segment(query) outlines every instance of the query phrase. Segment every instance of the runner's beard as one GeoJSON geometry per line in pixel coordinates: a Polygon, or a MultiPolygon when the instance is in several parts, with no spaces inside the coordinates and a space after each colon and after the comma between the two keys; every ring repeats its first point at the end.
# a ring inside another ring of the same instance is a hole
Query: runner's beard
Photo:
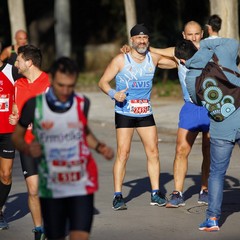
{"type": "Polygon", "coordinates": [[[143,54],[146,53],[147,50],[149,46],[149,43],[146,44],[145,47],[139,47],[139,44],[132,43],[132,48],[136,50],[139,54],[143,54]]]}

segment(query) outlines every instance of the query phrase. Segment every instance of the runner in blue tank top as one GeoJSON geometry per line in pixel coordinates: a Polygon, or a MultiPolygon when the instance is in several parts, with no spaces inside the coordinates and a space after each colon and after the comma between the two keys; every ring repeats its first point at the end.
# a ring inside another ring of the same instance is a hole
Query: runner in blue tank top
{"type": "Polygon", "coordinates": [[[157,130],[153,116],[150,98],[152,87],[152,82],[156,66],[163,68],[175,68],[176,64],[174,61],[157,54],[148,52],[149,40],[149,31],[144,25],[137,24],[130,31],[131,37],[130,39],[132,47],[131,51],[126,55],[122,53],[117,55],[109,64],[99,82],[99,86],[102,91],[115,101],[115,119],[117,143],[117,154],[113,169],[114,185],[113,209],[116,210],[126,209],[127,208],[122,195],[122,186],[126,171],[126,164],[129,157],[132,137],[135,129],[136,129],[144,146],[147,157],[147,168],[150,180],[152,192],[150,205],[163,206],[166,204],[166,197],[160,192],[159,187],[160,164],[159,157],[157,130]],[[111,89],[110,82],[115,78],[116,89],[111,89]]]}
{"type": "Polygon", "coordinates": [[[120,91],[126,89],[125,93],[126,95],[125,101],[121,102],[116,102],[115,109],[116,112],[127,116],[139,117],[148,116],[152,114],[152,110],[150,101],[150,97],[152,88],[152,80],[154,75],[155,69],[150,53],[148,52],[142,62],[138,63],[134,61],[134,57],[131,56],[131,54],[126,54],[124,57],[124,62],[125,64],[122,70],[117,74],[115,79],[116,83],[116,91],[120,91]]]}

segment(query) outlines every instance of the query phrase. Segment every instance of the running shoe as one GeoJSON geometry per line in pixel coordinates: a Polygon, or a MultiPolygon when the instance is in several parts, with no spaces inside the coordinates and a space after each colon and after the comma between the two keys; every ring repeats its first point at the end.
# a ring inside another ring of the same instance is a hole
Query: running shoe
{"type": "Polygon", "coordinates": [[[117,211],[115,210],[123,210],[127,209],[127,207],[123,199],[122,194],[121,194],[114,196],[113,201],[113,208],[112,206],[113,210],[117,211]]]}
{"type": "Polygon", "coordinates": [[[9,226],[5,219],[5,218],[2,211],[0,211],[0,230],[4,230],[9,228],[9,226]]]}
{"type": "Polygon", "coordinates": [[[165,206],[167,202],[167,200],[164,194],[163,194],[159,191],[154,194],[151,194],[151,200],[150,205],[155,206],[165,206]]]}
{"type": "Polygon", "coordinates": [[[213,217],[206,219],[203,223],[199,225],[199,230],[204,231],[210,232],[219,231],[220,229],[218,225],[218,219],[216,217],[213,217]]]}
{"type": "Polygon", "coordinates": [[[167,204],[166,203],[166,208],[177,208],[181,206],[185,206],[184,198],[182,194],[178,191],[173,191],[171,195],[171,197],[167,204]]]}
{"type": "Polygon", "coordinates": [[[208,190],[206,189],[202,190],[201,191],[199,194],[198,204],[199,202],[199,204],[208,205],[208,190]]]}
{"type": "Polygon", "coordinates": [[[35,228],[32,230],[34,234],[34,240],[45,240],[46,238],[45,233],[44,235],[44,231],[42,227],[38,227],[36,228],[35,228]]]}

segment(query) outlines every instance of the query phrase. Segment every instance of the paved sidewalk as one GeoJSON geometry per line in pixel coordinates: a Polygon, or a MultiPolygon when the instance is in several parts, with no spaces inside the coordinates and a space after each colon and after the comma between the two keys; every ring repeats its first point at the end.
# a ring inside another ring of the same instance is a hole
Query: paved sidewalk
{"type": "MultiPolygon", "coordinates": [[[[161,239],[200,240],[240,240],[240,234],[239,222],[240,214],[240,205],[239,201],[240,197],[240,181],[239,148],[234,149],[232,159],[226,176],[224,197],[223,204],[223,214],[221,220],[221,231],[214,233],[208,233],[199,231],[198,226],[204,219],[206,207],[197,204],[198,194],[200,186],[201,150],[201,136],[195,143],[189,158],[188,172],[185,181],[184,192],[186,199],[186,206],[175,209],[169,209],[162,207],[150,206],[150,186],[146,168],[146,159],[142,144],[137,134],[134,134],[130,157],[128,162],[126,175],[123,186],[123,193],[129,209],[125,211],[112,211],[112,204],[113,186],[112,171],[113,161],[106,161],[100,156],[93,152],[97,162],[99,170],[99,174],[100,188],[95,197],[95,216],[90,240],[152,240],[161,239]]],[[[152,100],[155,118],[159,131],[159,147],[161,163],[161,191],[165,192],[168,197],[173,189],[173,183],[172,168],[175,151],[175,145],[178,117],[179,112],[182,105],[182,100],[173,100],[165,98],[152,100]]],[[[21,171],[19,157],[17,156],[14,164],[13,175],[13,186],[5,209],[6,215],[10,228],[7,230],[0,231],[0,240],[33,240],[33,235],[32,231],[33,225],[27,202],[27,196],[25,183],[21,171]]],[[[116,144],[114,124],[113,102],[107,96],[100,92],[95,93],[85,93],[91,99],[91,109],[89,117],[91,127],[95,135],[110,145],[116,150],[116,144]]]]}

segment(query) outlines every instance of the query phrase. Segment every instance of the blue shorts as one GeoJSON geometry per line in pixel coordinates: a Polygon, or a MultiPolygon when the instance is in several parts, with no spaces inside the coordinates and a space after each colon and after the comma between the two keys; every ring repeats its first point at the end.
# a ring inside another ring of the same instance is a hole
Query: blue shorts
{"type": "Polygon", "coordinates": [[[208,111],[203,107],[202,106],[198,106],[190,102],[185,102],[185,103],[182,108],[179,115],[179,120],[178,127],[181,128],[194,132],[207,132],[209,131],[210,119],[208,115],[208,111]]]}

